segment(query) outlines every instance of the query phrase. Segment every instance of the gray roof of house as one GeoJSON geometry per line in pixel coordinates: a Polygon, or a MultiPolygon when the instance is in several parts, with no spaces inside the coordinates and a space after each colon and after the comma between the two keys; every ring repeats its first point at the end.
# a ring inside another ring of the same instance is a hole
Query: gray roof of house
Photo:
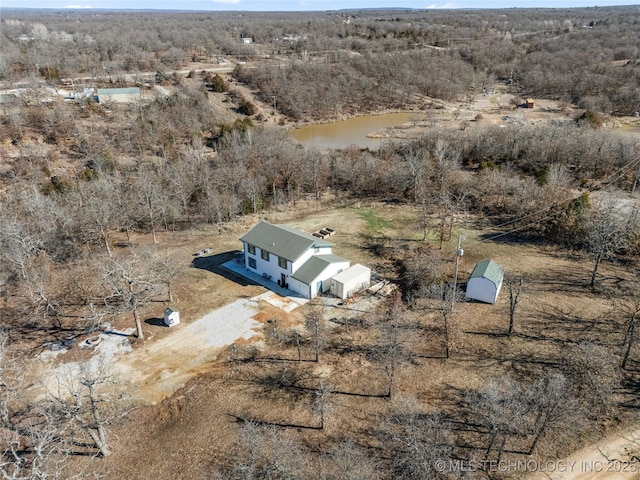
{"type": "Polygon", "coordinates": [[[490,280],[497,285],[502,281],[503,277],[503,270],[501,266],[496,262],[492,260],[482,260],[476,264],[470,278],[486,278],[490,280]]]}
{"type": "Polygon", "coordinates": [[[295,229],[291,227],[283,225],[275,225],[262,221],[240,238],[240,240],[258,247],[261,249],[293,262],[297,260],[305,251],[312,247],[323,247],[332,246],[333,244],[322,239],[295,229]]]}
{"type": "Polygon", "coordinates": [[[332,254],[320,255],[313,256],[302,265],[292,276],[295,279],[303,283],[308,285],[316,278],[332,263],[340,263],[349,262],[349,260],[332,254]]]}
{"type": "Polygon", "coordinates": [[[110,88],[98,89],[97,92],[98,95],[123,95],[140,94],[140,87],[131,87],[129,88],[110,88]]]}
{"type": "Polygon", "coordinates": [[[11,93],[0,93],[0,104],[10,103],[16,100],[17,96],[15,94],[11,93]]]}

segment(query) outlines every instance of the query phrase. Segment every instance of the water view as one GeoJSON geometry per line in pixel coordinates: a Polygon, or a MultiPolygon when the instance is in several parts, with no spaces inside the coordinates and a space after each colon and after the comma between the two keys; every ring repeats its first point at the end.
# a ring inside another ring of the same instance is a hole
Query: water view
{"type": "Polygon", "coordinates": [[[291,135],[299,142],[308,147],[313,147],[321,149],[333,149],[344,148],[354,145],[363,148],[378,149],[385,140],[380,138],[370,138],[366,135],[373,134],[382,129],[396,126],[410,121],[417,115],[414,113],[391,113],[386,114],[355,117],[342,121],[304,126],[298,129],[292,130],[291,135]]]}

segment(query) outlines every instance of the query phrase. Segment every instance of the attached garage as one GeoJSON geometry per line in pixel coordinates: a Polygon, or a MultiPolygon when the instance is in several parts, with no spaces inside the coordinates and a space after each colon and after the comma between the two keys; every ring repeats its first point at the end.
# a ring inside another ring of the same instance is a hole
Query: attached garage
{"type": "Polygon", "coordinates": [[[335,296],[342,299],[346,299],[358,291],[368,287],[370,283],[371,273],[370,269],[360,264],[356,264],[337,274],[331,278],[330,293],[335,296]]]}
{"type": "Polygon", "coordinates": [[[466,298],[475,300],[490,304],[494,304],[497,300],[503,281],[504,272],[502,268],[498,263],[491,260],[482,260],[475,266],[467,284],[466,294],[466,298]]]}

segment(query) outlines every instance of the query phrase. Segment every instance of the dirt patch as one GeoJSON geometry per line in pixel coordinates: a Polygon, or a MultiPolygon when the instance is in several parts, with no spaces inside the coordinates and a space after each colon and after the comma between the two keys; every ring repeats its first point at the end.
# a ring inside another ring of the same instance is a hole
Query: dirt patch
{"type": "Polygon", "coordinates": [[[455,104],[447,104],[444,108],[430,109],[416,113],[416,120],[377,133],[384,138],[410,139],[419,137],[424,131],[435,127],[450,130],[464,130],[468,128],[482,128],[491,126],[530,125],[552,123],[574,122],[579,110],[564,103],[545,99],[534,99],[534,108],[523,108],[517,105],[519,97],[513,94],[503,92],[490,94],[478,95],[470,102],[455,104]]]}
{"type": "Polygon", "coordinates": [[[541,471],[531,476],[529,480],[586,480],[605,479],[616,480],[637,479],[640,471],[640,463],[636,457],[636,453],[640,445],[640,430],[633,429],[617,433],[597,443],[584,448],[563,459],[544,463],[539,466],[541,471]]]}

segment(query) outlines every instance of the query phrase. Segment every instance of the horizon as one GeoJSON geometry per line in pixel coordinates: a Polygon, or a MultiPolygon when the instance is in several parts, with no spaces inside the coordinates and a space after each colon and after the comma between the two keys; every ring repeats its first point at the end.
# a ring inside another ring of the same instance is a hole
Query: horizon
{"type": "Polygon", "coordinates": [[[272,1],[260,0],[190,0],[180,3],[179,7],[174,7],[175,3],[167,0],[154,1],[146,0],[96,0],[89,4],[69,4],[64,1],[50,0],[9,0],[0,5],[0,10],[46,10],[93,11],[186,12],[289,12],[318,12],[364,10],[474,10],[531,9],[568,9],[640,6],[636,0],[626,2],[618,0],[594,2],[579,0],[567,0],[559,2],[548,0],[538,0],[526,5],[518,4],[512,0],[491,0],[480,2],[475,0],[449,1],[438,3],[423,2],[418,0],[408,0],[401,6],[388,5],[388,0],[316,0],[312,6],[307,5],[307,0],[281,0],[275,9],[272,1]]]}

